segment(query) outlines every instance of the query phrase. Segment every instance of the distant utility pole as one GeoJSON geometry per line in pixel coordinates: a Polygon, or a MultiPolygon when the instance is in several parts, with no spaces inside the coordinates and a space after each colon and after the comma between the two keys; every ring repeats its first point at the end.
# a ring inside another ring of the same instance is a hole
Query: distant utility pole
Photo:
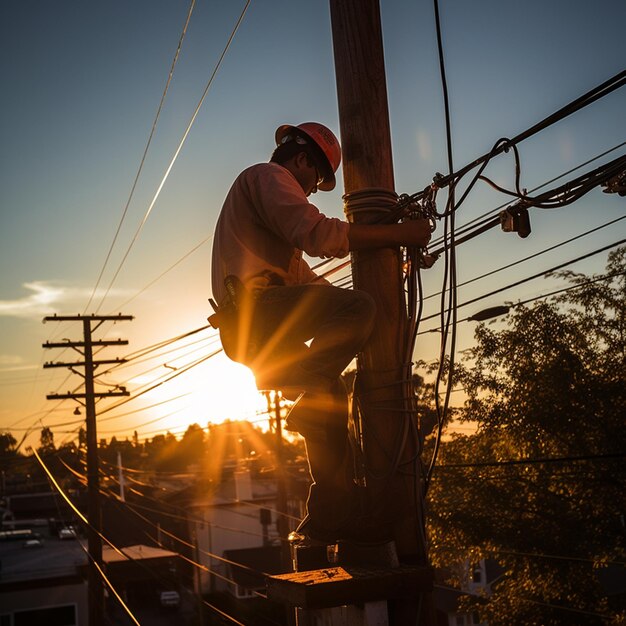
{"type": "Polygon", "coordinates": [[[281,540],[281,558],[283,566],[288,570],[291,566],[291,558],[289,546],[286,540],[289,530],[289,524],[286,516],[287,512],[287,497],[286,474],[284,466],[284,445],[282,429],[282,416],[281,403],[282,397],[279,391],[274,392],[273,402],[271,396],[271,392],[267,391],[266,396],[270,424],[274,422],[275,447],[277,486],[277,514],[276,525],[278,534],[281,540]],[[272,420],[272,409],[274,416],[272,420]]]}
{"type": "Polygon", "coordinates": [[[120,500],[125,503],[125,484],[123,470],[121,450],[117,450],[118,473],[118,477],[120,490],[120,500]]]}
{"type": "MultiPolygon", "coordinates": [[[[390,529],[401,562],[427,566],[427,558],[424,534],[424,508],[418,444],[409,434],[408,420],[416,418],[407,412],[408,365],[405,361],[407,314],[404,292],[401,255],[399,249],[383,248],[353,253],[353,282],[355,287],[368,292],[376,301],[378,313],[376,326],[366,348],[359,358],[359,388],[362,392],[362,443],[367,473],[366,493],[368,513],[374,524],[390,529]]],[[[330,5],[343,161],[345,211],[349,221],[357,223],[380,222],[380,217],[393,209],[397,201],[394,179],[379,0],[330,0],[330,5]]],[[[414,597],[398,602],[390,610],[390,624],[432,624],[431,593],[417,589],[414,597]]]]}
{"type": "Polygon", "coordinates": [[[89,555],[88,586],[89,626],[102,626],[104,613],[104,586],[97,567],[102,568],[101,517],[99,493],[99,463],[98,458],[95,402],[95,398],[127,396],[131,394],[122,386],[118,391],[96,392],[94,378],[95,370],[99,365],[124,363],[126,359],[94,360],[94,347],[98,348],[116,345],[128,345],[128,340],[92,340],[92,333],[106,321],[131,321],[133,316],[99,316],[95,315],[59,316],[44,317],[44,322],[52,321],[61,322],[81,321],[83,325],[83,341],[79,342],[66,341],[55,343],[47,342],[43,344],[43,348],[72,348],[82,356],[82,360],[74,362],[45,362],[43,368],[65,367],[84,378],[84,393],[50,394],[46,396],[48,400],[75,399],[86,408],[87,465],[88,487],[88,551],[89,555]],[[83,373],[75,368],[83,368],[83,373]]]}

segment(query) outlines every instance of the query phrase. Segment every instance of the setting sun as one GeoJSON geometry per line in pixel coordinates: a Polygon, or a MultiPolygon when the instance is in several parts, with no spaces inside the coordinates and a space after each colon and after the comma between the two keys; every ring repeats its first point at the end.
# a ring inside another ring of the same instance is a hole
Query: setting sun
{"type": "MultiPolygon", "coordinates": [[[[170,378],[141,397],[143,410],[137,411],[141,407],[135,406],[131,416],[122,407],[112,412],[111,419],[118,413],[120,417],[115,433],[131,433],[136,430],[140,438],[149,437],[155,432],[169,431],[175,434],[182,434],[190,424],[196,423],[203,427],[229,420],[247,420],[259,427],[264,427],[267,404],[264,396],[257,391],[253,374],[248,368],[231,361],[221,352],[207,361],[175,377],[179,368],[166,364],[156,371],[134,377],[129,381],[130,389],[148,387],[159,382],[170,372],[170,378]]],[[[104,426],[98,430],[104,436],[110,429],[104,426]]]]}

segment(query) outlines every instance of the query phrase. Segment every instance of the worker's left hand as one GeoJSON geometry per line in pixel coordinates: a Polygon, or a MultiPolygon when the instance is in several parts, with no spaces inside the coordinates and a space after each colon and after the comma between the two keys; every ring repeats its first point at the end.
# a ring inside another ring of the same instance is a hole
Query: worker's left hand
{"type": "Polygon", "coordinates": [[[418,218],[420,219],[408,220],[401,224],[403,230],[402,235],[404,240],[404,245],[411,247],[426,247],[431,239],[431,224],[429,220],[424,218],[418,218]]]}

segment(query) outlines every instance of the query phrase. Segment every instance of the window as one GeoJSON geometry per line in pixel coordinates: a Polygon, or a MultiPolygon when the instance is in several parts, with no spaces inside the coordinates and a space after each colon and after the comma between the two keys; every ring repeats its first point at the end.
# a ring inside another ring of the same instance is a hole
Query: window
{"type": "Polygon", "coordinates": [[[67,605],[63,606],[53,607],[23,611],[16,611],[13,615],[13,626],[76,626],[76,609],[75,605],[67,605]]]}
{"type": "Polygon", "coordinates": [[[255,596],[254,590],[248,589],[239,585],[236,585],[235,590],[236,588],[235,595],[236,597],[240,599],[247,598],[251,598],[255,596]]]}
{"type": "Polygon", "coordinates": [[[477,566],[473,569],[472,578],[473,582],[476,583],[481,583],[482,581],[482,571],[480,567],[481,566],[477,566]]]}

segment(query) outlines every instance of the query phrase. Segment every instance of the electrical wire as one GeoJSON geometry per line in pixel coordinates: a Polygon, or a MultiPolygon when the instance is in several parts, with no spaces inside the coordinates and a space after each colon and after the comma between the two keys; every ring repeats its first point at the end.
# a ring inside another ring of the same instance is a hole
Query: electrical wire
{"type": "MultiPolygon", "coordinates": [[[[491,217],[493,213],[499,211],[504,208],[510,206],[510,202],[506,202],[476,219],[469,222],[458,230],[457,234],[456,245],[459,245],[484,233],[496,226],[500,225],[500,216],[491,217]]],[[[607,151],[569,170],[531,190],[532,193],[563,177],[572,172],[623,146],[626,142],[624,142],[607,151]]],[[[520,263],[527,259],[522,260],[492,271],[458,285],[459,287],[470,283],[481,278],[488,276],[520,263]]],[[[432,256],[436,257],[446,250],[445,238],[443,237],[434,243],[440,242],[441,246],[432,252],[432,256]]],[[[554,249],[560,246],[575,240],[577,236],[569,240],[548,248],[526,258],[529,259],[554,249]]],[[[351,287],[351,276],[333,282],[336,286],[351,287]]],[[[599,229],[624,219],[624,216],[604,225],[586,232],[578,236],[579,237],[592,233],[599,229]]],[[[558,195],[560,190],[569,188],[574,182],[570,182],[548,193],[551,195],[558,195]]],[[[348,262],[343,264],[335,269],[343,269],[350,263],[348,262]]],[[[442,292],[424,297],[424,300],[434,297],[442,292]]],[[[620,157],[617,161],[618,163],[626,157],[620,157]]],[[[590,176],[588,174],[584,174],[582,178],[590,176]]],[[[610,178],[606,173],[603,178],[610,178]]],[[[611,163],[615,164],[616,160],[611,163]]],[[[433,243],[430,244],[432,249],[433,243]]],[[[589,190],[594,186],[590,186],[589,190]]],[[[596,186],[601,183],[596,183],[596,186]]]]}
{"type": "Polygon", "coordinates": [[[130,618],[137,626],[141,626],[140,624],[133,614],[128,606],[124,601],[112,584],[102,569],[100,565],[92,556],[85,547],[80,544],[83,549],[92,563],[95,567],[105,583],[114,595],[127,614],[130,618]]]}
{"type": "MultiPolygon", "coordinates": [[[[579,234],[575,236],[543,249],[533,254],[480,275],[458,284],[458,287],[462,287],[482,279],[496,274],[507,269],[509,269],[527,261],[538,257],[596,232],[602,229],[615,224],[625,219],[626,216],[622,216],[579,234]]],[[[438,292],[424,297],[424,301],[440,295],[438,292]]]]}
{"type": "MultiPolygon", "coordinates": [[[[193,521],[200,524],[204,521],[199,519],[190,517],[186,512],[184,516],[168,513],[136,504],[140,508],[154,512],[161,512],[162,514],[174,519],[193,521]]],[[[223,530],[255,536],[264,536],[259,533],[256,533],[239,528],[221,526],[216,524],[212,524],[213,527],[223,530]]],[[[131,488],[132,493],[162,506],[162,501],[147,495],[137,490],[131,488]]],[[[110,481],[119,485],[120,481],[111,474],[107,474],[100,467],[100,475],[110,481]]],[[[240,511],[233,510],[231,513],[250,519],[256,519],[256,516],[249,515],[240,511]]],[[[248,502],[242,503],[238,501],[234,501],[229,503],[249,505],[248,502]]],[[[281,538],[281,540],[286,541],[286,538],[281,538]]]]}
{"type": "Polygon", "coordinates": [[[133,395],[127,399],[119,402],[104,409],[99,412],[100,415],[114,409],[124,405],[149,392],[185,373],[197,366],[205,362],[222,352],[221,348],[205,356],[180,369],[159,382],[151,385],[147,388],[133,395]]]}
{"type": "MultiPolygon", "coordinates": [[[[159,526],[133,508],[133,506],[122,500],[116,494],[102,490],[102,494],[113,499],[117,505],[122,505],[145,522],[155,528],[160,532],[180,543],[180,544],[193,549],[202,554],[225,564],[259,576],[268,577],[268,573],[252,568],[246,565],[204,550],[159,526]]],[[[241,586],[238,582],[182,554],[178,553],[178,556],[189,563],[196,568],[206,572],[232,585],[241,586]]],[[[267,596],[258,592],[255,588],[243,587],[255,595],[263,599],[267,600],[267,596]]],[[[205,520],[195,522],[198,523],[209,523],[212,527],[219,528],[220,527],[205,520]]],[[[145,533],[152,540],[163,548],[162,543],[145,533]]]]}
{"type": "MultiPolygon", "coordinates": [[[[245,417],[247,416],[243,416],[239,419],[251,424],[256,423],[267,422],[269,418],[263,418],[258,420],[252,421],[245,417]]],[[[163,433],[162,429],[156,430],[142,433],[142,436],[147,438],[148,435],[159,434],[163,433]]],[[[186,429],[182,428],[184,429],[178,430],[168,431],[169,434],[176,435],[183,435],[186,429]]]]}
{"type": "Polygon", "coordinates": [[[206,600],[202,598],[202,603],[229,621],[237,626],[247,626],[240,622],[217,607],[206,600]]]}
{"type": "MultiPolygon", "coordinates": [[[[525,300],[509,304],[507,308],[515,308],[529,303],[573,290],[596,283],[601,281],[608,280],[617,276],[623,275],[623,272],[616,272],[614,273],[606,274],[579,284],[573,285],[550,292],[529,298],[525,300]]],[[[435,332],[438,332],[437,327],[429,330],[420,331],[418,335],[435,332]]],[[[469,317],[458,321],[461,322],[476,321],[473,315],[469,317]]],[[[464,305],[458,305],[461,307],[464,305]]]]}
{"type": "Polygon", "coordinates": [[[528,598],[520,596],[517,597],[522,601],[557,610],[597,617],[604,620],[612,620],[614,616],[607,614],[602,614],[598,613],[561,605],[557,605],[528,598]]]}
{"type": "Polygon", "coordinates": [[[184,393],[143,407],[115,415],[104,418],[99,417],[98,422],[99,423],[116,419],[138,413],[154,408],[161,406],[188,396],[190,395],[190,392],[184,393]]]}
{"type": "MultiPolygon", "coordinates": [[[[91,556],[81,543],[81,547],[86,553],[96,567],[105,582],[109,587],[133,620],[139,625],[130,611],[117,592],[113,587],[98,564],[91,556]]],[[[196,562],[182,554],[176,553],[178,557],[205,571],[224,580],[230,584],[238,584],[233,580],[228,578],[196,562]]],[[[177,540],[184,545],[192,548],[196,547],[164,529],[161,529],[147,518],[128,506],[127,508],[146,522],[153,526],[165,534],[177,540]]],[[[231,566],[235,566],[254,573],[266,576],[263,572],[259,572],[247,566],[218,556],[210,553],[204,553],[215,559],[229,563],[231,566]]],[[[86,485],[86,478],[74,470],[60,458],[62,464],[83,482],[86,485]]],[[[118,497],[111,493],[101,489],[100,493],[112,499],[116,504],[123,503],[118,497]]],[[[163,548],[162,544],[149,535],[144,531],[145,535],[156,544],[163,548]]],[[[141,565],[137,560],[125,555],[129,559],[141,565]]],[[[146,566],[142,567],[152,572],[156,576],[155,572],[146,566]]],[[[229,617],[228,615],[218,610],[224,616],[229,617]]],[[[252,593],[257,593],[252,589],[252,593]]],[[[55,480],[54,484],[58,487],[55,480]]]]}
{"type": "MultiPolygon", "coordinates": [[[[622,239],[618,241],[593,251],[557,265],[547,270],[537,273],[495,290],[469,300],[457,305],[457,308],[461,308],[497,294],[530,281],[544,276],[568,266],[620,245],[626,243],[626,239],[622,239]]],[[[438,313],[424,317],[421,321],[426,321],[438,317],[438,313]]]]}
{"type": "MultiPolygon", "coordinates": [[[[275,514],[289,519],[296,522],[300,522],[300,518],[291,515],[267,506],[254,503],[246,500],[245,505],[259,510],[263,509],[268,510],[275,514]]],[[[120,469],[125,472],[148,474],[155,475],[155,472],[148,472],[137,470],[123,466],[116,465],[102,460],[101,463],[108,466],[110,468],[116,470],[120,469]]],[[[133,479],[129,479],[133,482],[141,486],[153,488],[154,485],[133,479]]],[[[220,504],[241,504],[241,501],[233,499],[234,500],[220,500],[220,504]]],[[[173,489],[161,488],[163,491],[176,492],[173,489]]],[[[111,475],[107,475],[107,477],[112,479],[116,482],[120,482],[111,475]]]]}
{"type": "Polygon", "coordinates": [[[92,525],[90,523],[83,513],[78,509],[64,491],[54,476],[49,469],[44,463],[36,449],[33,449],[33,454],[58,492],[83,523],[99,536],[104,541],[120,555],[130,560],[133,560],[113,544],[97,529],[92,525]]]}
{"type": "MultiPolygon", "coordinates": [[[[127,503],[114,493],[101,488],[100,493],[112,500],[119,505],[123,505],[147,523],[151,525],[161,532],[175,539],[180,543],[191,548],[196,548],[194,545],[160,527],[144,516],[134,510],[132,506],[127,503]]],[[[253,569],[248,566],[244,565],[209,552],[204,551],[197,548],[200,553],[201,552],[215,559],[256,574],[267,576],[267,574],[253,569]]],[[[195,562],[181,554],[176,553],[178,557],[188,561],[196,566],[217,576],[232,584],[236,584],[236,582],[223,576],[218,573],[211,570],[202,565],[195,562]]],[[[63,459],[58,459],[83,485],[87,485],[87,478],[69,466],[63,459]]],[[[144,532],[148,537],[160,546],[163,547],[159,541],[155,541],[153,537],[144,532]]],[[[137,560],[122,552],[121,553],[128,559],[137,562],[137,560]]],[[[167,513],[153,509],[147,509],[167,515],[167,513]]],[[[100,536],[110,545],[114,547],[104,536],[100,536]]],[[[133,489],[133,493],[146,496],[133,489]]],[[[180,519],[188,520],[190,518],[181,516],[180,519]]],[[[56,482],[53,478],[53,484],[58,487],[56,482]]],[[[74,510],[80,515],[80,513],[75,509],[74,510]]],[[[148,507],[139,507],[143,509],[148,507]]],[[[150,569],[145,566],[144,569],[150,569]]]]}
{"type": "Polygon", "coordinates": [[[120,310],[125,308],[130,303],[164,277],[190,256],[213,238],[214,234],[212,233],[206,237],[190,250],[186,253],[170,266],[137,292],[134,295],[119,306],[120,310]]]}
{"type": "MultiPolygon", "coordinates": [[[[204,554],[219,561],[252,573],[266,576],[266,573],[228,559],[213,553],[202,550],[184,539],[162,528],[134,509],[139,508],[178,520],[203,524],[207,523],[216,528],[227,530],[231,529],[211,523],[204,519],[195,519],[185,515],[176,515],[160,510],[140,505],[136,503],[132,505],[110,490],[100,488],[100,494],[112,500],[122,508],[128,509],[145,522],[166,535],[187,547],[195,549],[204,554]]],[[[69,466],[60,458],[61,462],[83,485],[87,485],[87,478],[69,466]]],[[[164,505],[162,501],[147,496],[136,490],[132,490],[132,493],[153,501],[160,505],[164,505]]],[[[102,476],[120,484],[115,478],[100,471],[102,476]]],[[[233,532],[252,534],[242,529],[233,529],[233,532]]],[[[234,583],[235,581],[220,576],[229,583],[234,583]]],[[[210,572],[216,575],[221,576],[216,572],[210,572]]],[[[205,570],[210,571],[206,567],[202,566],[205,570]]],[[[232,503],[239,503],[237,500],[232,503]]]]}
{"type": "Polygon", "coordinates": [[[138,169],[119,223],[112,242],[93,290],[83,312],[85,314],[95,295],[115,245],[125,219],[142,171],[156,128],[169,88],[187,30],[193,11],[195,4],[195,0],[191,0],[186,19],[171,66],[164,90],[160,100],[147,142],[138,169]]]}
{"type": "MultiPolygon", "coordinates": [[[[120,418],[133,414],[145,411],[168,403],[190,395],[189,393],[185,393],[138,409],[117,415],[104,418],[98,419],[98,423],[120,418]]],[[[60,431],[56,430],[61,427],[72,426],[78,424],[84,424],[85,420],[82,418],[80,419],[74,420],[67,422],[56,423],[50,426],[50,428],[54,428],[56,433],[60,431]]],[[[32,432],[32,428],[26,428],[22,429],[18,428],[12,430],[19,431],[23,431],[32,432]]],[[[179,409],[159,419],[165,418],[184,409],[179,409]]],[[[76,430],[67,432],[76,432],[76,430]]]]}
{"type": "MultiPolygon", "coordinates": [[[[550,209],[566,206],[576,201],[598,186],[605,183],[626,167],[626,155],[617,158],[608,163],[567,182],[563,185],[534,197],[524,196],[516,203],[507,207],[506,211],[512,215],[517,215],[531,207],[550,209]]],[[[429,254],[436,257],[450,247],[464,243],[502,223],[499,215],[482,222],[461,236],[453,243],[449,243],[447,237],[444,235],[442,246],[429,254]]]]}
{"type": "MultiPolygon", "coordinates": [[[[444,269],[444,282],[441,290],[440,317],[441,334],[439,366],[436,377],[434,394],[437,422],[435,442],[430,461],[423,480],[423,495],[427,493],[430,480],[438,456],[444,424],[447,417],[455,363],[457,315],[457,287],[455,241],[455,219],[457,204],[455,198],[456,181],[450,187],[444,221],[444,241],[449,242],[446,251],[444,269]],[[447,383],[442,407],[439,388],[442,381],[446,364],[446,351],[449,339],[449,348],[447,366],[447,383]],[[449,294],[446,302],[447,281],[450,281],[449,294]]],[[[444,101],[448,169],[451,177],[454,171],[451,124],[448,93],[438,0],[433,0],[440,74],[444,101]]],[[[416,336],[418,329],[417,325],[414,330],[416,336]]],[[[465,199],[464,195],[459,202],[460,203],[465,199]]]]}
{"type": "MultiPolygon", "coordinates": [[[[147,523],[153,526],[161,532],[182,545],[195,549],[200,553],[222,563],[235,567],[247,572],[263,576],[267,576],[268,574],[259,570],[256,570],[246,565],[204,550],[192,544],[175,534],[170,532],[156,524],[135,510],[134,506],[140,506],[119,501],[115,494],[104,491],[102,491],[103,495],[115,499],[127,509],[135,514],[147,523]]],[[[200,564],[194,563],[194,565],[198,566],[230,583],[236,584],[234,580],[227,578],[215,571],[200,564]]],[[[182,518],[195,523],[205,523],[215,528],[222,528],[206,520],[190,520],[187,518],[182,518]]],[[[147,507],[139,507],[144,509],[147,507]]]]}
{"type": "MultiPolygon", "coordinates": [[[[88,527],[94,532],[114,550],[126,559],[134,560],[118,548],[103,535],[99,530],[95,528],[73,503],[61,487],[49,469],[45,464],[35,449],[33,449],[33,454],[56,489],[75,513],[83,522],[88,527]]],[[[124,609],[134,622],[139,625],[139,623],[125,603],[123,603],[121,599],[108,580],[104,577],[104,573],[90,554],[89,556],[107,584],[112,590],[120,601],[124,609]]]]}
{"type": "MultiPolygon", "coordinates": [[[[141,371],[133,373],[128,380],[108,384],[111,386],[117,387],[124,386],[128,387],[132,381],[138,378],[144,378],[149,374],[155,372],[162,372],[150,382],[144,385],[148,385],[153,383],[160,378],[168,376],[171,371],[176,371],[188,364],[188,361],[181,364],[177,363],[183,359],[187,359],[199,352],[206,353],[207,348],[213,347],[218,343],[209,338],[209,345],[202,345],[170,359],[166,362],[161,362],[161,358],[165,355],[165,353],[134,363],[134,365],[147,361],[153,361],[158,358],[160,360],[156,364],[141,371]],[[167,371],[163,372],[164,367],[167,371]]],[[[186,348],[194,344],[189,344],[185,346],[181,346],[170,351],[168,353],[181,350],[186,348]]],[[[109,372],[104,372],[98,376],[102,376],[109,372]]],[[[103,381],[97,381],[101,384],[107,384],[103,381]]],[[[200,342],[194,342],[195,344],[207,341],[203,340],[200,342]]],[[[220,347],[217,351],[221,351],[220,347]]],[[[117,366],[115,370],[117,373],[117,366]]]]}
{"type": "Polygon", "coordinates": [[[210,328],[210,325],[206,325],[181,334],[145,347],[129,354],[125,357],[127,362],[129,362],[144,356],[161,348],[168,346],[177,341],[186,338],[210,328]]]}
{"type": "Polygon", "coordinates": [[[249,6],[251,0],[247,0],[243,9],[214,68],[206,86],[175,152],[167,168],[148,208],[125,253],[120,262],[96,310],[97,313],[108,295],[130,252],[141,232],[154,207],[159,196],[179,155],[197,117],[201,107],[229,49],[249,6]]]}
{"type": "MultiPolygon", "coordinates": [[[[498,190],[516,196],[524,208],[531,205],[540,208],[562,207],[577,200],[594,187],[604,182],[622,170],[626,161],[624,157],[579,178],[574,182],[537,197],[529,198],[523,194],[520,185],[521,168],[516,143],[538,131],[538,126],[512,140],[506,139],[498,140],[488,155],[481,160],[482,166],[458,202],[454,199],[456,186],[465,172],[480,164],[476,162],[453,177],[451,130],[440,24],[438,2],[434,0],[434,5],[441,79],[444,97],[449,175],[447,179],[440,177],[437,181],[438,188],[447,183],[450,187],[446,209],[442,216],[444,220],[445,263],[444,270],[444,283],[441,291],[440,324],[442,334],[438,372],[435,383],[435,401],[438,420],[434,448],[424,483],[425,493],[435,466],[449,404],[454,367],[458,302],[457,298],[455,246],[468,238],[456,242],[454,217],[456,212],[478,180],[484,180],[491,183],[482,173],[490,159],[501,152],[513,148],[516,170],[515,182],[516,188],[514,193],[496,186],[498,190]],[[447,368],[447,385],[442,407],[440,402],[439,385],[443,377],[444,367],[447,368]],[[448,279],[450,284],[447,302],[443,298],[448,290],[447,283],[448,279]],[[448,338],[450,336],[450,350],[447,354],[448,338]]],[[[411,304],[415,291],[414,280],[409,278],[407,291],[411,304]]],[[[583,100],[567,107],[567,115],[577,109],[578,105],[583,106],[583,100]]],[[[553,116],[544,120],[544,127],[558,120],[553,116]]],[[[588,103],[597,97],[589,95],[583,99],[588,103]]],[[[414,345],[417,334],[416,327],[410,345],[414,345]]],[[[486,232],[484,226],[478,234],[486,232]]],[[[419,195],[424,198],[426,191],[419,195]]],[[[416,200],[414,195],[409,200],[416,200]]]]}
{"type": "MultiPolygon", "coordinates": [[[[521,600],[527,602],[532,603],[550,608],[557,609],[598,617],[604,620],[608,619],[612,619],[613,616],[586,611],[564,606],[552,604],[517,596],[521,600]]],[[[434,587],[439,589],[452,591],[456,593],[464,593],[460,589],[435,582],[434,587]]]]}
{"type": "Polygon", "coordinates": [[[606,560],[603,558],[596,559],[573,556],[565,556],[548,554],[533,552],[532,553],[515,551],[506,551],[498,549],[497,555],[512,556],[518,556],[542,559],[550,559],[576,562],[591,563],[595,564],[600,563],[603,565],[613,565],[625,567],[626,565],[626,561],[620,561],[606,560]]]}
{"type": "MultiPolygon", "coordinates": [[[[529,190],[530,195],[531,194],[568,175],[580,169],[626,145],[626,141],[625,141],[599,154],[545,182],[529,190]]],[[[459,228],[459,235],[463,234],[469,227],[482,220],[503,209],[511,203],[508,201],[495,208],[469,221],[459,228]]],[[[436,244],[437,240],[430,245],[436,244]]]]}
{"type": "MultiPolygon", "coordinates": [[[[100,415],[126,403],[138,396],[148,392],[180,374],[184,373],[196,365],[210,358],[221,351],[221,348],[216,351],[179,370],[176,374],[170,376],[166,379],[131,397],[126,400],[100,411],[100,415]]],[[[182,334],[170,339],[164,340],[153,346],[149,346],[131,354],[131,359],[138,358],[163,347],[207,329],[209,326],[207,325],[182,334]]],[[[25,431],[24,435],[16,447],[16,451],[21,447],[27,438],[39,425],[45,417],[55,409],[51,409],[42,416],[39,416],[25,431]]],[[[64,422],[58,425],[65,426],[83,422],[85,420],[77,420],[70,422],[64,422]]],[[[15,428],[15,425],[27,418],[22,418],[13,424],[10,428],[15,428]]],[[[82,387],[82,383],[71,392],[75,393],[82,387]]],[[[114,419],[118,416],[112,416],[104,419],[114,419]]],[[[101,374],[109,372],[112,368],[101,374]]],[[[67,380],[71,374],[64,379],[67,380]]],[[[118,386],[124,383],[118,383],[118,386]]],[[[116,363],[115,367],[119,367],[116,363]]]]}
{"type": "MultiPolygon", "coordinates": [[[[434,452],[426,475],[425,490],[435,464],[449,403],[454,364],[458,304],[456,300],[456,264],[453,252],[456,245],[500,223],[499,217],[471,235],[455,241],[454,215],[478,180],[488,180],[482,173],[490,159],[501,152],[512,148],[515,156],[516,172],[516,192],[500,189],[519,198],[525,207],[551,208],[565,206],[577,200],[592,189],[622,171],[626,162],[626,157],[621,157],[556,189],[534,197],[524,196],[520,188],[520,177],[521,171],[516,143],[537,132],[540,125],[535,127],[511,140],[505,138],[498,140],[490,152],[454,176],[437,180],[438,186],[450,185],[447,207],[442,216],[445,220],[443,241],[447,242],[442,251],[446,253],[444,272],[444,284],[440,293],[442,298],[440,314],[429,317],[439,317],[442,336],[439,366],[435,386],[435,399],[438,418],[437,434],[434,452]],[[480,164],[481,168],[458,202],[454,200],[455,189],[460,179],[465,172],[480,164]],[[442,407],[438,390],[443,375],[444,364],[447,368],[447,386],[442,407]],[[447,303],[443,300],[449,279],[450,285],[447,303]],[[450,350],[447,354],[448,336],[450,331],[450,350]]],[[[435,16],[438,33],[438,48],[446,114],[446,125],[449,171],[453,173],[450,119],[447,104],[447,90],[437,0],[434,0],[435,16]]],[[[605,85],[557,113],[561,114],[570,113],[600,97],[598,94],[607,88],[603,95],[623,84],[623,75],[618,75],[617,85],[605,85]]],[[[543,121],[544,127],[559,120],[556,114],[543,121]]],[[[412,303],[415,290],[410,281],[409,294],[412,303]]],[[[416,195],[409,198],[414,200],[416,195]]]]}
{"type": "Polygon", "coordinates": [[[568,463],[585,461],[606,460],[614,460],[626,458],[626,453],[622,452],[608,452],[599,454],[574,455],[559,457],[548,457],[532,458],[510,459],[502,461],[475,461],[467,463],[446,463],[438,466],[439,470],[466,468],[495,467],[507,467],[521,465],[531,465],[553,463],[568,463]]]}
{"type": "MultiPolygon", "coordinates": [[[[584,108],[599,99],[626,85],[626,69],[614,76],[548,116],[541,121],[511,139],[507,139],[488,153],[476,159],[456,172],[451,173],[444,177],[437,177],[436,184],[439,188],[452,184],[456,185],[464,175],[479,165],[485,165],[490,159],[516,145],[574,113],[584,108]]],[[[421,200],[430,191],[430,186],[422,191],[407,197],[405,204],[409,204],[417,200],[421,200]]]]}
{"type": "MultiPolygon", "coordinates": [[[[40,425],[44,426],[42,420],[49,416],[52,411],[52,408],[42,416],[36,418],[34,422],[26,430],[22,438],[15,447],[15,451],[19,451],[19,450],[24,443],[28,436],[40,425]]],[[[80,385],[71,392],[74,393],[83,385],[80,385]]],[[[18,423],[26,418],[22,418],[14,423],[18,423]]]]}
{"type": "MultiPolygon", "coordinates": [[[[188,406],[184,406],[164,415],[150,420],[139,424],[135,424],[130,427],[135,431],[137,431],[143,427],[149,425],[153,424],[166,419],[184,411],[190,407],[188,406]]],[[[103,430],[99,429],[99,435],[114,434],[120,431],[119,429],[109,430],[103,430]]]]}

